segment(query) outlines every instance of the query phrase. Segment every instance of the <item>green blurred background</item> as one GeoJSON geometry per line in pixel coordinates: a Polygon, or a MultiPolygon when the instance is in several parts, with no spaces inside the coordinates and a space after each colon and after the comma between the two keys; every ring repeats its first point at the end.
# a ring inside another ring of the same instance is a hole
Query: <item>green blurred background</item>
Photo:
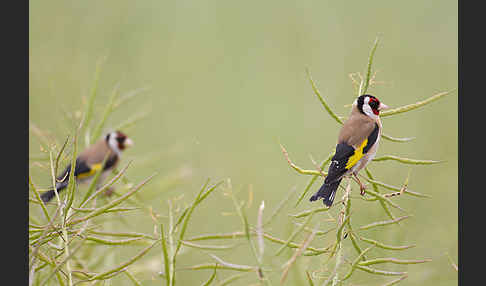
{"type": "MultiPolygon", "coordinates": [[[[61,142],[73,130],[63,114],[81,111],[92,86],[97,60],[106,57],[100,79],[97,111],[101,113],[115,84],[119,82],[121,93],[143,87],[151,88],[119,109],[109,118],[108,127],[113,128],[131,116],[146,112],[148,116],[124,131],[135,141],[135,146],[124,154],[123,163],[134,160],[126,175],[132,182],[138,182],[156,171],[159,175],[142,190],[140,197],[162,215],[167,215],[167,199],[183,194],[181,201],[189,203],[208,177],[214,181],[230,178],[235,191],[241,189],[239,197],[246,200],[251,188],[254,201],[247,211],[250,221],[254,223],[259,202],[265,199],[267,215],[293,187],[300,193],[309,179],[290,169],[282,154],[278,142],[284,144],[296,164],[314,170],[308,154],[320,162],[334,147],[340,126],[328,116],[313,93],[305,71],[308,67],[323,96],[339,115],[346,116],[355,94],[348,73],[364,71],[372,44],[378,34],[383,36],[375,56],[374,69],[378,71],[376,80],[385,82],[368,90],[392,108],[411,103],[457,87],[457,1],[447,1],[215,1],[30,1],[29,40],[29,120],[61,142]],[[171,187],[165,188],[168,179],[182,175],[184,179],[171,187]]],[[[390,245],[417,243],[417,247],[398,254],[400,258],[433,258],[432,263],[383,267],[387,269],[408,271],[410,276],[399,285],[457,285],[457,276],[445,253],[457,261],[457,91],[425,108],[383,119],[385,133],[397,137],[417,137],[409,143],[382,142],[377,156],[389,154],[418,159],[445,160],[442,164],[430,166],[408,166],[393,162],[374,162],[370,167],[377,179],[392,184],[401,185],[411,168],[410,189],[431,195],[433,199],[398,198],[400,205],[415,215],[402,225],[383,229],[372,234],[390,245]]],[[[188,236],[205,233],[242,230],[240,219],[234,215],[220,215],[234,210],[231,200],[218,191],[203,204],[193,218],[188,236]]],[[[160,270],[160,250],[154,250],[138,264],[137,277],[146,285],[161,285],[163,279],[154,274],[160,270]]],[[[353,223],[359,225],[386,218],[379,205],[355,201],[353,223]]],[[[150,233],[154,228],[150,217],[127,213],[126,222],[117,224],[113,228],[150,233]]],[[[290,272],[288,285],[298,285],[304,269],[320,269],[320,259],[302,259],[299,271],[290,272]]],[[[243,246],[219,256],[235,263],[254,264],[254,259],[243,246]]],[[[208,270],[178,276],[179,285],[200,285],[212,273],[208,270]]],[[[188,249],[177,263],[187,266],[211,260],[205,253],[188,249]]],[[[379,285],[390,279],[358,272],[349,285],[379,285]]],[[[31,160],[30,171],[36,184],[49,185],[49,171],[31,160]]],[[[291,233],[290,220],[285,214],[279,217],[282,223],[274,223],[270,232],[284,239],[291,233]]],[[[114,254],[113,261],[120,263],[138,251],[140,247],[122,247],[114,254]]],[[[29,152],[32,157],[39,155],[39,141],[30,133],[29,152]]],[[[295,209],[289,207],[286,211],[293,213],[313,207],[306,199],[295,209]]],[[[257,280],[252,273],[234,285],[249,285],[257,280]]],[[[130,285],[124,277],[114,279],[113,285],[130,285]]],[[[347,241],[347,259],[353,260],[354,252],[347,241]]],[[[226,278],[231,273],[220,271],[217,279],[226,278]]],[[[387,252],[375,251],[376,256],[388,256],[387,252]]],[[[279,262],[271,267],[279,274],[279,262]]]]}

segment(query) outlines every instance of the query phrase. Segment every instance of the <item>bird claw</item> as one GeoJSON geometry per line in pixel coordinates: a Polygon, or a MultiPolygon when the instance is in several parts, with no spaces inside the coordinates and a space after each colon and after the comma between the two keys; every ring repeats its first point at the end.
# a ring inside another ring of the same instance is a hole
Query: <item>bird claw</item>
{"type": "Polygon", "coordinates": [[[363,197],[365,195],[366,185],[360,185],[360,193],[363,197]]]}
{"type": "Polygon", "coordinates": [[[356,174],[353,174],[352,177],[359,186],[360,188],[360,193],[363,197],[364,194],[365,196],[366,184],[363,184],[359,179],[356,174]]]}
{"type": "Polygon", "coordinates": [[[360,187],[360,195],[364,196],[365,194],[365,189],[367,188],[363,187],[360,187]]]}

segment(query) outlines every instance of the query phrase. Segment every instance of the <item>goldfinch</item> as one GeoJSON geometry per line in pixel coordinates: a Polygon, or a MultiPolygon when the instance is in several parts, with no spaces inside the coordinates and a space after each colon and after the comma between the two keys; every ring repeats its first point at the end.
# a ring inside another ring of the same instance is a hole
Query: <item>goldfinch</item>
{"type": "MultiPolygon", "coordinates": [[[[98,180],[98,184],[102,183],[112,169],[117,165],[122,151],[133,144],[132,140],[123,133],[119,131],[115,131],[109,133],[104,137],[86,149],[76,158],[76,162],[74,174],[77,183],[86,183],[91,181],[98,170],[102,168],[102,172],[98,180]],[[108,156],[103,167],[102,164],[106,156],[108,156]]],[[[56,189],[59,192],[66,188],[69,182],[69,173],[71,170],[71,164],[69,164],[56,181],[56,189]]],[[[55,195],[54,188],[41,194],[41,199],[45,202],[50,201],[55,195]]]]}
{"type": "Polygon", "coordinates": [[[365,94],[358,97],[352,105],[351,113],[349,117],[344,123],[339,134],[335,153],[331,160],[331,164],[323,184],[320,188],[309,200],[314,201],[323,198],[323,203],[329,207],[332,205],[338,187],[344,176],[352,176],[360,186],[360,194],[364,195],[365,186],[360,181],[357,176],[358,172],[368,164],[375,157],[382,131],[382,125],[379,116],[379,112],[389,107],[382,103],[374,96],[365,94]]]}

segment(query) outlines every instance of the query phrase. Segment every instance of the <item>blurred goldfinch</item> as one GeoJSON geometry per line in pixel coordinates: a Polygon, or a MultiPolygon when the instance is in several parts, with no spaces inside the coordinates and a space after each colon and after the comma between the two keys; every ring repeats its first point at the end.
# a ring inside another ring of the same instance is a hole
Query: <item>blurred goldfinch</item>
{"type": "MultiPolygon", "coordinates": [[[[76,162],[74,174],[77,183],[86,183],[91,181],[98,170],[103,169],[98,180],[98,184],[102,183],[109,173],[117,164],[119,160],[121,152],[127,147],[133,145],[133,141],[120,131],[116,131],[107,134],[106,136],[87,148],[76,158],[76,162]],[[102,166],[104,159],[107,156],[104,166],[102,166]]],[[[71,164],[69,164],[56,181],[56,189],[59,192],[66,188],[69,182],[69,173],[71,169],[71,164]]],[[[55,195],[55,191],[52,189],[42,194],[41,199],[45,202],[50,201],[55,195]]]]}
{"type": "Polygon", "coordinates": [[[357,176],[358,172],[368,164],[375,157],[382,131],[382,125],[379,116],[379,111],[389,107],[382,103],[375,97],[370,95],[361,95],[353,102],[351,113],[349,117],[344,123],[339,134],[335,153],[332,158],[328,173],[321,188],[310,198],[310,202],[323,198],[323,203],[329,207],[332,205],[338,187],[341,181],[344,176],[352,176],[360,186],[360,194],[364,195],[365,186],[360,181],[357,176]]]}

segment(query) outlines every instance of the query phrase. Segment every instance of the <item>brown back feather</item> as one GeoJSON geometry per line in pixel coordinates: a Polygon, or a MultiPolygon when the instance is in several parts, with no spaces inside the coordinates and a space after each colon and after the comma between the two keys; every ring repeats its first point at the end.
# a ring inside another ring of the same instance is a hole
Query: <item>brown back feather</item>
{"type": "Polygon", "coordinates": [[[114,155],[116,155],[108,146],[107,141],[102,138],[92,145],[83,151],[79,156],[79,158],[86,161],[89,166],[94,165],[92,164],[102,163],[107,153],[110,152],[110,157],[114,155]]]}
{"type": "Polygon", "coordinates": [[[351,113],[348,119],[344,123],[340,131],[338,138],[338,143],[345,143],[356,148],[371,134],[375,127],[375,120],[360,112],[359,111],[356,106],[353,105],[351,113]]]}

